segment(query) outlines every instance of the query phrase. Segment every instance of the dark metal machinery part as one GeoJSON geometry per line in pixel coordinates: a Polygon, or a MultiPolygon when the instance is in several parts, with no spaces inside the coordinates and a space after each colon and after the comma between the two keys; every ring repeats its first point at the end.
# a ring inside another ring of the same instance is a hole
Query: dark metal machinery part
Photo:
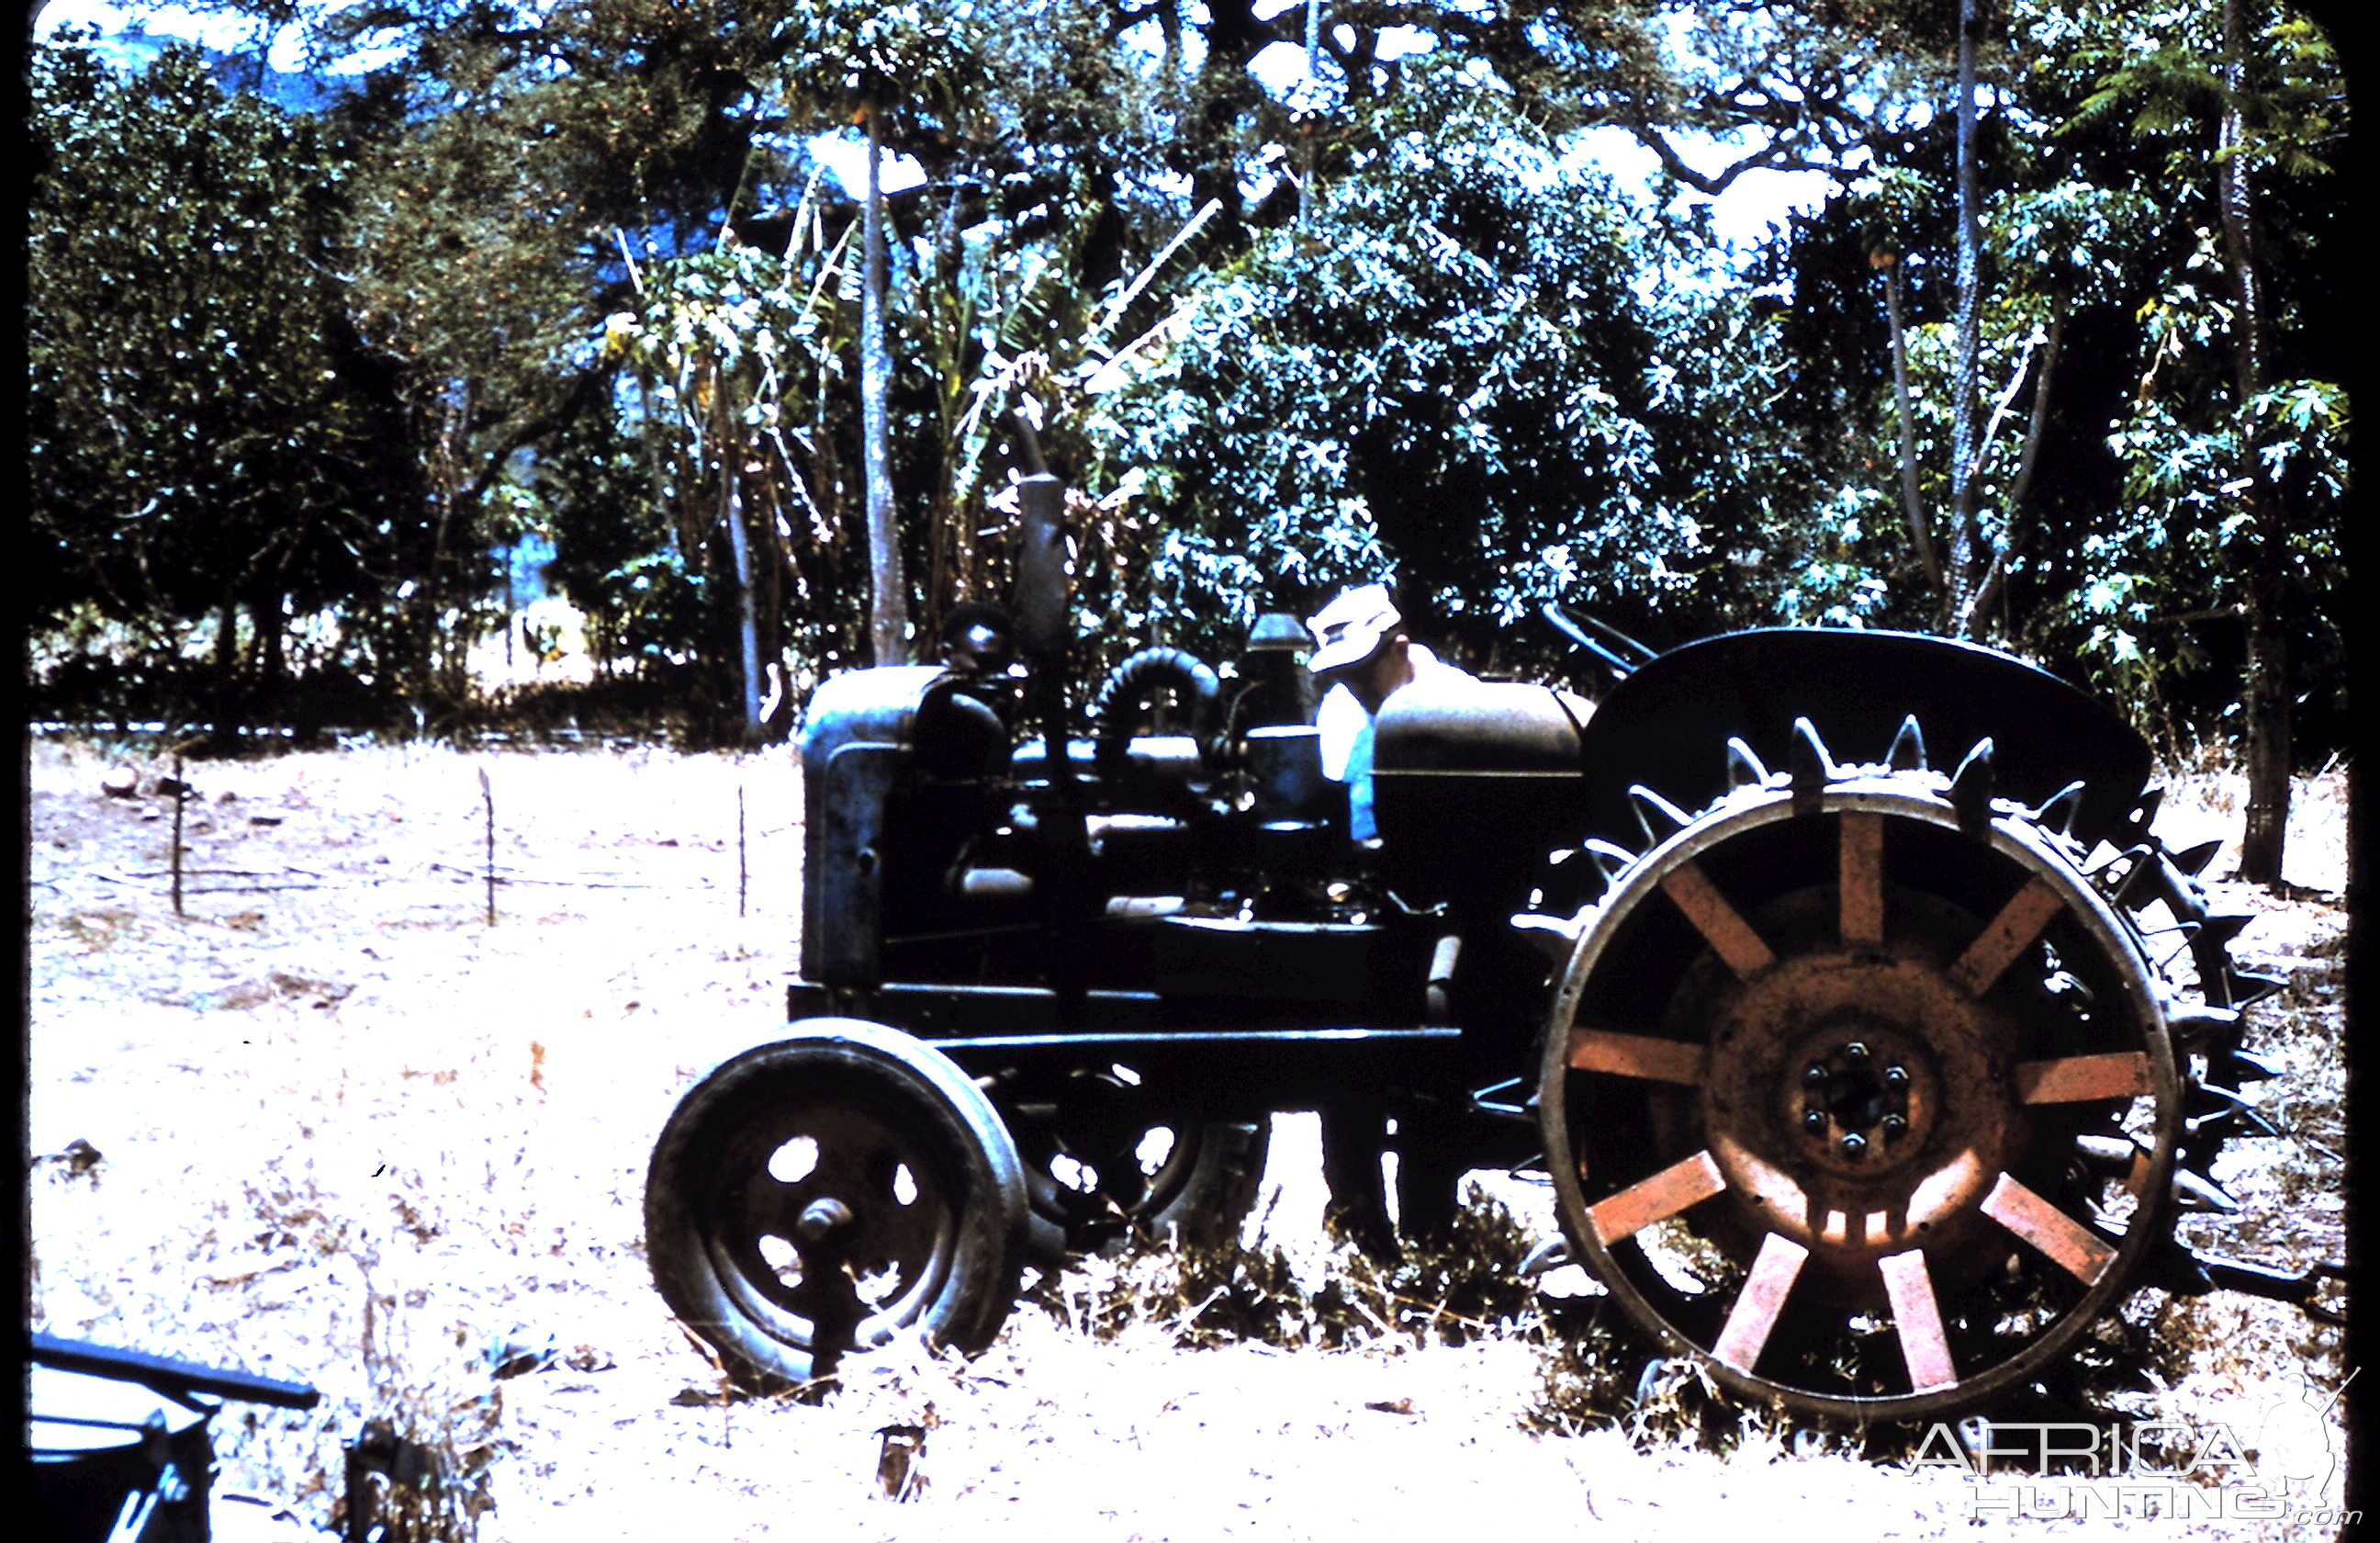
{"type": "Polygon", "coordinates": [[[1214,669],[1179,647],[1151,647],[1130,655],[1111,672],[1088,705],[1098,763],[1104,771],[1121,765],[1126,757],[1140,699],[1154,690],[1169,686],[1180,693],[1190,733],[1203,758],[1212,759],[1218,752],[1216,741],[1220,718],[1222,687],[1214,669]]]}
{"type": "Polygon", "coordinates": [[[1912,1419],[1967,1408],[2038,1374],[2139,1282],[2144,1264],[2168,1247],[2172,1190],[2198,1092],[2168,1027],[2205,1023],[2204,1005],[2156,978],[2132,923],[2062,827],[2072,801],[2032,809],[1991,797],[1988,742],[1950,778],[1927,770],[1913,721],[1881,765],[1839,767],[1806,721],[1796,727],[1791,768],[1772,776],[1739,740],[1730,750],[1735,788],[1690,818],[1656,796],[1639,796],[1648,850],[1609,853],[1610,888],[1585,912],[1550,1022],[1539,1092],[1547,1150],[1571,1250],[1670,1354],[1694,1359],[1739,1395],[1814,1415],[1912,1419]],[[2127,1155],[2119,1173],[2085,1157],[2111,1148],[2127,1155]]]}
{"type": "Polygon", "coordinates": [[[1115,1248],[1137,1238],[1204,1246],[1233,1242],[1256,1200],[1269,1148],[1269,1123],[1206,1121],[1150,1109],[1120,1068],[1078,1070],[1059,1100],[1004,1110],[1026,1169],[1034,1263],[1055,1267],[1069,1253],[1115,1248]]]}
{"type": "Polygon", "coordinates": [[[162,1540],[203,1539],[211,1535],[212,1418],[219,1400],[236,1400],[291,1409],[310,1409],[320,1403],[320,1392],[308,1385],[36,1332],[27,1336],[26,1435],[32,1534],[65,1543],[118,1538],[162,1540]]]}
{"type": "MultiPolygon", "coordinates": [[[[2222,1202],[2210,1165],[2229,1136],[2268,1129],[2240,1090],[2272,1071],[2241,1043],[2240,1010],[2275,983],[2233,968],[2228,946],[2241,919],[2215,914],[2197,881],[2206,852],[2169,853],[2149,832],[2148,750],[2109,710],[2034,667],[1985,650],[1919,637],[1768,628],[1655,654],[1588,622],[1566,618],[1621,679],[1590,715],[1560,693],[1507,683],[1407,692],[1380,715],[1375,765],[1382,852],[1350,852],[1296,692],[1245,686],[1223,717],[1223,747],[1128,735],[1144,687],[1189,694],[1202,740],[1218,704],[1202,664],[1162,649],[1135,655],[1101,693],[1094,747],[1069,741],[1060,500],[1048,478],[1027,486],[1020,641],[1034,664],[1026,733],[1009,757],[923,755],[916,738],[936,671],[860,671],[820,686],[803,741],[809,812],[803,979],[788,994],[795,1016],[844,1013],[884,1023],[876,1082],[830,1097],[787,1078],[747,1103],[710,1096],[664,1188],[707,1221],[652,1250],[682,1317],[728,1303],[765,1369],[882,1313],[837,1282],[988,1278],[1008,1268],[998,1248],[953,1276],[947,1193],[1006,1182],[953,1175],[924,1214],[894,1214],[851,1171],[929,1168],[943,1151],[1019,1170],[1043,1254],[1163,1213],[1203,1187],[1180,1139],[1152,1158],[1144,1138],[1327,1104],[1354,1087],[1435,1110],[1512,1074],[1545,1009],[1546,963],[1526,942],[1572,930],[1533,1113],[1474,1092],[1464,1114],[1539,1122],[1572,1248],[1642,1325],[1745,1397],[1862,1419],[1966,1407],[2044,1367],[2133,1286],[2235,1287],[2311,1303],[2329,1280],[2192,1256],[2171,1233],[2173,1211],[2222,1202]],[[856,1168],[750,1176],[802,1142],[861,1152],[856,1168]],[[2144,932],[2185,937],[2196,979],[2149,964],[2144,932]],[[1939,741],[1973,747],[1950,776],[1928,767],[1912,700],[1939,741]],[[1891,746],[1879,764],[1838,766],[1813,720],[1840,746],[1891,746]],[[1469,980],[1422,966],[1460,939],[1469,980]],[[1543,849],[1550,831],[1576,833],[1569,867],[1543,849]],[[940,1066],[923,1095],[901,1066],[940,1066]],[[1786,756],[1773,777],[1745,741],[1786,756]]],[[[998,1326],[978,1292],[941,1323],[953,1343],[998,1326]]],[[[1287,645],[1269,652],[1281,687],[1304,683],[1287,645]]]]}

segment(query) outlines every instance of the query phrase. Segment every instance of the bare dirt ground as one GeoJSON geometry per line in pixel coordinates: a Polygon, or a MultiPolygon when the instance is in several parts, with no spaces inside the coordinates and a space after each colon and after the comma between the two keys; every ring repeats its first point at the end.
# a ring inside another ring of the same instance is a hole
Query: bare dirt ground
{"type": "MultiPolygon", "coordinates": [[[[967,1365],[927,1358],[812,1404],[732,1398],[653,1294],[641,1250],[640,1184],[651,1140],[675,1098],[716,1058],[772,1035],[793,944],[800,808],[791,759],[375,748],[191,767],[182,916],[168,894],[173,799],[153,793],[162,763],[50,742],[30,748],[28,1112],[32,1321],[47,1330],[313,1381],[327,1396],[310,1415],[228,1406],[217,1422],[221,1493],[263,1495],[238,1537],[315,1537],[332,1521],[344,1441],[376,1415],[460,1454],[483,1539],[837,1537],[1441,1538],[1476,1528],[1605,1527],[1622,1538],[1702,1538],[1747,1515],[1856,1538],[1967,1535],[1980,1506],[2051,1511],[2093,1500],[1858,1457],[1846,1443],[1752,1419],[1715,1442],[1566,1383],[1541,1326],[1525,1322],[1459,1347],[1382,1331],[1334,1351],[1248,1342],[1181,1349],[1187,1304],[1095,1334],[1078,1313],[1113,1277],[1073,1274],[1017,1310],[993,1350],[967,1365]],[[895,1505],[878,1494],[879,1427],[930,1423],[922,1498],[895,1505]],[[488,921],[482,772],[495,809],[496,920],[488,921]],[[139,775],[130,797],[103,791],[116,767],[139,775]]],[[[2142,1343],[2132,1412],[2236,1434],[2279,1514],[2245,1517],[2201,1474],[2197,1519],[2034,1520],[2068,1531],[2288,1538],[2336,1534],[2312,1508],[2338,1503],[2340,1333],[2271,1302],[2141,1293],[2113,1332],[2142,1343]]],[[[2296,897],[2227,893],[2262,912],[2240,948],[2294,982],[2260,1020],[2290,1070],[2260,1096],[2298,1138],[2238,1144],[2220,1176],[2247,1205],[2225,1247],[2300,1266],[2341,1251],[2343,818],[2338,774],[2306,784],[2291,844],[2296,897]]],[[[1311,1120],[1289,1117],[1277,1132],[1263,1234],[1309,1278],[1328,1271],[1311,1120]]],[[[2175,821],[2237,835],[2228,783],[2196,779],[2175,800],[2175,821]]],[[[1498,1185],[1525,1227],[1551,1229],[1545,1191],[1498,1185]]]]}

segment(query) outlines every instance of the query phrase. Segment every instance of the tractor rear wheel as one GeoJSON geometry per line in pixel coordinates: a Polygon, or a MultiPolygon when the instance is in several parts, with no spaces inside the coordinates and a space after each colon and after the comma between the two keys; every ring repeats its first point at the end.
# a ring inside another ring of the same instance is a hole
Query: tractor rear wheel
{"type": "Polygon", "coordinates": [[[1692,817],[1638,789],[1653,845],[1640,855],[1606,852],[1610,887],[1584,912],[1550,1017],[1539,1087],[1543,1136],[1570,1250],[1670,1355],[1690,1359],[1740,1396],[1812,1415],[1912,1419],[1969,1408],[2038,1375],[2119,1302],[2168,1236],[2169,1188],[2188,1129],[2184,1075],[2168,1025],[2172,1001],[2126,912],[2102,893],[2055,814],[1990,798],[1988,740],[1949,779],[1898,745],[1892,764],[1839,768],[1804,722],[1791,772],[1771,775],[1739,744],[1735,790],[1692,817]]]}

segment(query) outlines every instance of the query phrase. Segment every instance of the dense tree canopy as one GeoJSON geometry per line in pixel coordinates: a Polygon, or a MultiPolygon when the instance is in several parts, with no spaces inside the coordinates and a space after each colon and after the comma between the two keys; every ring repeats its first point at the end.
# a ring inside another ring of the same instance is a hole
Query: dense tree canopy
{"type": "Polygon", "coordinates": [[[1957,5],[1538,0],[1260,5],[1257,0],[976,0],[947,6],[708,0],[378,0],[284,16],[310,33],[324,104],[293,114],[231,89],[190,54],[124,75],[67,38],[36,50],[30,326],[35,546],[53,617],[83,606],[178,647],[176,628],[245,611],[250,639],[318,610],[418,705],[460,699],[460,652],[504,541],[539,533],[613,668],[663,673],[726,734],[756,724],[759,694],[868,652],[861,180],[829,168],[868,130],[885,155],[881,482],[912,639],[956,599],[1003,592],[1012,478],[1044,461],[1077,485],[1083,624],[1109,648],[1157,634],[1218,652],[1260,605],[1301,606],[1330,581],[1393,572],[1475,662],[1535,671],[1558,662],[1524,617],[1548,598],[1587,604],[1660,642],[1771,620],[1966,629],[2116,687],[2176,743],[2237,733],[2243,684],[2281,679],[2302,741],[2337,742],[2348,407],[2340,331],[2323,321],[2337,259],[2345,86],[2320,29],[2265,0],[1980,4],[1962,87],[1957,5]],[[1836,192],[1754,253],[1724,249],[1675,193],[1742,193],[1777,168],[1823,171],[1836,192]],[[1614,179],[1586,152],[1617,131],[1651,153],[1651,186],[1614,179]],[[1973,236],[1958,224],[1961,166],[1975,187],[1973,236]]]}
{"type": "Polygon", "coordinates": [[[55,619],[79,603],[164,644],[209,617],[219,626],[218,668],[230,673],[238,616],[247,614],[269,663],[275,664],[286,619],[329,606],[367,610],[384,586],[399,583],[409,468],[394,428],[383,369],[356,333],[346,289],[347,155],[321,125],[221,89],[194,51],[170,50],[136,79],[117,80],[89,53],[66,46],[39,55],[31,82],[34,113],[48,126],[30,200],[28,273],[29,494],[36,614],[55,619]]]}
{"type": "Polygon", "coordinates": [[[1255,606],[1296,608],[1319,588],[1393,571],[1482,651],[1544,599],[1640,609],[1689,589],[1723,532],[1705,527],[1681,456],[1708,402],[1662,365],[1677,306],[1638,296],[1633,282],[1682,254],[1658,220],[1648,230],[1599,172],[1562,162],[1559,147],[1471,78],[1451,71],[1417,81],[1349,128],[1320,197],[1296,224],[1269,232],[1198,292],[1177,323],[1182,340],[1104,401],[1091,435],[1116,463],[1141,470],[1152,503],[1168,512],[1148,568],[1148,603],[1184,617],[1246,617],[1255,606]]]}

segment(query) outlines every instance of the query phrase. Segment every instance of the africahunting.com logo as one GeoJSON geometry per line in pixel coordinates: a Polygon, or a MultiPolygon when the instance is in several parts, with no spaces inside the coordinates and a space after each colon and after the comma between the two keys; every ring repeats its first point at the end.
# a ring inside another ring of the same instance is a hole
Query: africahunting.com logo
{"type": "Polygon", "coordinates": [[[2362,1516],[2339,1506],[2344,1461],[2338,1407],[2351,1375],[2327,1396],[2302,1391],[2278,1399],[2260,1415],[2239,1422],[2145,1421],[2121,1424],[1969,1420],[1928,1427],[1910,1462],[1912,1469],[1957,1469],[1975,1480],[1967,1509],[1973,1519],[2153,1518],[2280,1521],[2314,1531],[2358,1525],[2362,1516]]]}

